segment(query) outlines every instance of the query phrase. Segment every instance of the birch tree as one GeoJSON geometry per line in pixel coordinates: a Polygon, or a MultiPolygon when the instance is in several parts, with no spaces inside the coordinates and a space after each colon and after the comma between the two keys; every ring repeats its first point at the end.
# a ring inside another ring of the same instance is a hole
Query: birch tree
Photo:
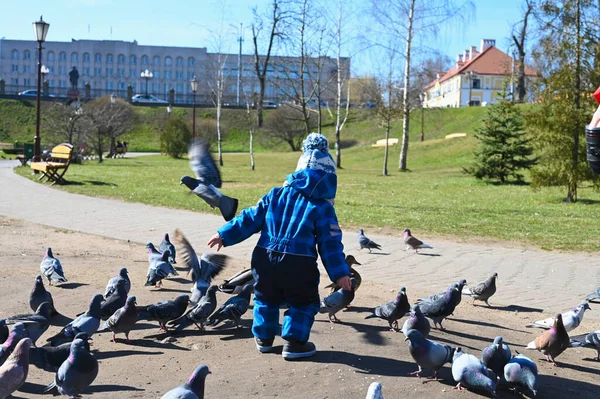
{"type": "MultiPolygon", "coordinates": [[[[523,103],[526,95],[525,76],[526,41],[527,37],[529,19],[533,10],[533,5],[532,0],[525,0],[525,7],[521,24],[520,29],[518,29],[518,37],[516,33],[511,34],[513,41],[517,49],[518,56],[517,89],[516,87],[518,103],[523,103]]],[[[515,97],[515,93],[512,93],[513,101],[515,97]]]]}

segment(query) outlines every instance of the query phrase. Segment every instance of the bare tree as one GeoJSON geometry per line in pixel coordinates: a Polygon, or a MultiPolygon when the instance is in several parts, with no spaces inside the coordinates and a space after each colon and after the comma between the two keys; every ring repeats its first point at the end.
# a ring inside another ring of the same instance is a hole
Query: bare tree
{"type": "MultiPolygon", "coordinates": [[[[517,84],[518,102],[523,103],[526,95],[525,78],[525,59],[526,55],[525,48],[525,43],[527,36],[528,21],[534,6],[531,0],[525,0],[525,8],[518,38],[513,32],[512,38],[517,49],[519,58],[518,63],[517,84]]],[[[516,95],[512,92],[513,101],[516,95]]],[[[516,27],[512,30],[516,29],[516,27]]]]}
{"type": "Polygon", "coordinates": [[[343,0],[338,0],[338,15],[335,34],[336,54],[336,63],[337,69],[336,76],[335,111],[336,127],[335,134],[336,164],[338,168],[342,168],[341,157],[341,132],[348,118],[350,102],[350,86],[347,87],[346,104],[344,112],[342,113],[343,90],[344,80],[349,78],[349,76],[344,76],[343,72],[346,68],[346,63],[347,59],[343,62],[341,55],[343,41],[342,43],[343,17],[344,17],[343,6],[343,0]]]}
{"type": "MultiPolygon", "coordinates": [[[[283,105],[269,114],[265,121],[263,132],[269,137],[277,141],[287,143],[293,151],[298,151],[301,147],[304,137],[306,137],[306,130],[304,122],[304,116],[301,110],[295,107],[288,105],[283,105]]],[[[316,116],[311,115],[309,120],[311,129],[316,125],[316,116]]]]}
{"type": "Polygon", "coordinates": [[[44,121],[43,125],[45,137],[50,137],[52,142],[56,144],[63,142],[72,143],[77,152],[85,140],[85,120],[83,117],[83,109],[80,107],[73,108],[60,102],[49,102],[45,108],[43,114],[44,121]]]}

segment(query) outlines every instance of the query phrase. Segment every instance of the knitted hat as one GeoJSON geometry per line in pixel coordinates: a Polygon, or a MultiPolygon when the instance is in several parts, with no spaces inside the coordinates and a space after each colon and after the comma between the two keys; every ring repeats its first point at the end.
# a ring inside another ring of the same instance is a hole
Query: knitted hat
{"type": "Polygon", "coordinates": [[[336,173],[336,164],[332,157],[329,153],[328,142],[327,138],[321,134],[317,133],[310,133],[303,142],[302,148],[303,152],[298,161],[296,171],[304,169],[319,169],[331,173],[336,173]]]}

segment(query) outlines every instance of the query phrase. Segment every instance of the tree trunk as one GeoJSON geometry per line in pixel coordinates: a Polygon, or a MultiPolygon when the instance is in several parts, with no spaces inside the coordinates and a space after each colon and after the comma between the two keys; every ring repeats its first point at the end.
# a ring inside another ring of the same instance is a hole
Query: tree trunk
{"type": "Polygon", "coordinates": [[[407,158],[409,134],[409,118],[410,114],[409,99],[409,84],[411,56],[412,35],[415,4],[416,0],[411,0],[411,4],[408,19],[407,38],[405,56],[404,86],[403,101],[403,131],[401,152],[400,154],[399,169],[403,171],[407,170],[407,158]]]}
{"type": "Polygon", "coordinates": [[[390,133],[391,121],[389,117],[388,117],[386,121],[386,140],[384,156],[383,175],[383,176],[387,176],[388,175],[387,162],[388,164],[389,143],[389,137],[390,133]]]}
{"type": "Polygon", "coordinates": [[[98,158],[98,162],[101,163],[103,162],[103,144],[99,134],[99,137],[97,143],[97,149],[96,147],[98,158]]]}
{"type": "MultiPolygon", "coordinates": [[[[577,9],[576,14],[576,33],[577,37],[575,82],[575,108],[580,111],[581,105],[581,54],[582,50],[581,33],[581,0],[577,0],[576,5],[577,9]]],[[[574,127],[573,132],[572,155],[572,178],[569,186],[567,200],[569,202],[577,202],[577,197],[578,176],[577,172],[579,161],[579,137],[580,133],[578,129],[574,127]]]]}
{"type": "Polygon", "coordinates": [[[221,110],[222,106],[221,102],[222,98],[222,86],[221,82],[218,82],[217,107],[217,116],[216,120],[218,141],[218,151],[219,165],[223,167],[222,146],[221,123],[221,110]]]}
{"type": "Polygon", "coordinates": [[[251,126],[250,130],[249,145],[249,149],[251,164],[251,170],[255,171],[255,164],[253,150],[253,136],[254,130],[251,126]]]}

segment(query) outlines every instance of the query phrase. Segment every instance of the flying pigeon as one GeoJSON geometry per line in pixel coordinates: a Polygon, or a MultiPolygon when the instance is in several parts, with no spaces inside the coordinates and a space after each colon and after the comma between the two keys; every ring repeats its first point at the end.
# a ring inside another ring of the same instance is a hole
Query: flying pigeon
{"type": "Polygon", "coordinates": [[[442,323],[444,319],[453,313],[460,296],[457,284],[452,284],[446,291],[443,297],[431,302],[424,302],[420,303],[420,307],[423,314],[431,319],[434,323],[434,329],[439,324],[441,330],[444,330],[442,323]]]}
{"type": "Polygon", "coordinates": [[[23,323],[16,323],[13,327],[8,337],[5,342],[0,345],[0,366],[4,363],[15,348],[19,341],[27,337],[27,332],[23,323]]]}
{"type": "Polygon", "coordinates": [[[437,379],[437,373],[442,368],[445,363],[452,362],[453,356],[455,351],[452,347],[434,342],[427,339],[417,330],[409,330],[406,335],[405,341],[409,341],[409,352],[417,364],[418,370],[409,374],[421,377],[421,372],[424,370],[434,370],[434,375],[427,378],[437,379]]]}
{"type": "Polygon", "coordinates": [[[516,385],[528,388],[532,392],[534,397],[537,395],[538,385],[538,379],[537,381],[538,372],[537,365],[529,358],[521,354],[518,354],[510,360],[508,362],[505,366],[503,372],[504,379],[511,385],[516,385]]]}
{"type": "Polygon", "coordinates": [[[241,318],[248,310],[250,301],[250,297],[253,290],[253,285],[248,284],[243,287],[241,292],[238,295],[228,299],[214,314],[209,317],[207,326],[215,327],[220,323],[229,320],[233,321],[236,327],[239,327],[241,318]]]}
{"type": "MultiPolygon", "coordinates": [[[[70,353],[71,341],[57,346],[47,346],[36,348],[30,348],[30,364],[35,366],[40,369],[53,373],[57,372],[62,364],[68,357],[70,353]]],[[[89,351],[89,345],[88,341],[92,339],[86,334],[88,333],[80,332],[75,337],[75,339],[82,339],[86,345],[86,349],[89,351]]]]}
{"type": "Polygon", "coordinates": [[[68,324],[57,334],[47,340],[52,346],[56,346],[68,342],[72,341],[79,332],[86,332],[90,338],[97,331],[100,325],[101,313],[101,304],[104,298],[101,294],[96,294],[92,299],[89,306],[88,311],[84,313],[68,324]]]}
{"type": "Polygon", "coordinates": [[[337,291],[329,295],[321,300],[319,313],[328,313],[328,318],[331,323],[337,322],[341,321],[334,315],[338,312],[349,305],[353,300],[355,295],[356,283],[356,279],[352,278],[350,280],[352,285],[350,290],[345,290],[341,288],[337,291]]]}
{"type": "Polygon", "coordinates": [[[175,320],[182,316],[185,312],[189,303],[189,295],[179,295],[173,300],[168,300],[145,306],[137,306],[138,316],[138,320],[154,320],[158,321],[161,330],[168,331],[167,327],[165,325],[168,321],[175,320]]]}
{"type": "Polygon", "coordinates": [[[494,397],[496,396],[496,377],[491,378],[488,368],[476,357],[466,353],[459,347],[454,354],[452,362],[452,373],[454,380],[458,383],[453,389],[463,390],[467,388],[473,390],[486,392],[494,397]]]}
{"type": "Polygon", "coordinates": [[[213,208],[218,208],[226,221],[233,219],[237,210],[238,204],[238,200],[224,195],[218,190],[222,184],[219,172],[203,140],[195,140],[189,147],[188,154],[190,167],[195,174],[196,178],[185,176],[181,178],[180,184],[185,185],[195,194],[202,199],[213,208]]]}
{"type": "Polygon", "coordinates": [[[367,394],[366,399],[384,399],[382,392],[382,386],[380,382],[373,382],[369,387],[367,394]]]}
{"type": "Polygon", "coordinates": [[[51,316],[57,313],[54,307],[53,299],[51,293],[45,289],[41,275],[37,275],[35,280],[34,287],[30,295],[29,304],[31,309],[35,312],[43,302],[47,302],[51,304],[52,309],[51,312],[51,316]]]}
{"type": "Polygon", "coordinates": [[[496,280],[498,277],[498,273],[495,273],[488,278],[488,279],[462,291],[462,294],[471,296],[473,299],[473,306],[476,299],[484,302],[491,307],[488,301],[496,292],[496,280]]]}
{"type": "Polygon", "coordinates": [[[206,376],[211,373],[206,365],[197,366],[186,383],[169,391],[160,398],[162,399],[204,399],[205,382],[206,376]]]}
{"type": "Polygon", "coordinates": [[[369,254],[371,251],[373,249],[381,250],[381,246],[368,238],[364,234],[364,233],[363,229],[360,229],[358,233],[358,242],[360,247],[359,250],[365,248],[369,250],[369,254]]]}
{"type": "Polygon", "coordinates": [[[164,253],[167,249],[170,253],[169,260],[170,263],[175,264],[176,264],[176,251],[174,245],[170,242],[169,235],[168,233],[165,233],[163,240],[160,244],[159,247],[159,251],[164,253]]]}
{"type": "Polygon", "coordinates": [[[34,346],[36,342],[50,326],[50,317],[52,306],[49,302],[43,302],[38,308],[34,314],[22,314],[9,317],[5,319],[7,325],[10,325],[18,323],[23,323],[27,331],[27,335],[31,340],[34,346]]]}
{"type": "Polygon", "coordinates": [[[403,335],[407,336],[408,332],[412,329],[419,331],[423,335],[424,339],[428,337],[430,330],[430,324],[427,318],[422,313],[418,304],[416,304],[411,307],[411,310],[408,319],[404,323],[402,329],[403,335]]]}
{"type": "Polygon", "coordinates": [[[65,277],[62,266],[59,260],[53,256],[51,248],[47,248],[45,255],[40,265],[40,270],[42,275],[46,276],[48,280],[50,285],[68,281],[65,277]]]}
{"type": "Polygon", "coordinates": [[[59,394],[74,397],[80,397],[80,394],[90,386],[95,379],[98,373],[98,363],[86,347],[87,343],[80,339],[74,339],[71,344],[69,357],[62,364],[56,373],[54,381],[45,388],[43,393],[48,393],[59,394]]]}
{"type": "Polygon", "coordinates": [[[138,320],[139,315],[136,306],[136,297],[134,296],[127,297],[125,305],[117,310],[103,323],[98,332],[112,331],[112,342],[117,342],[115,335],[118,333],[124,333],[126,337],[126,341],[130,342],[128,336],[130,331],[131,331],[138,320]]]}
{"type": "MultiPolygon", "coordinates": [[[[346,263],[350,269],[350,277],[356,279],[356,288],[353,290],[356,292],[360,286],[362,281],[362,277],[360,275],[352,266],[355,265],[361,265],[355,258],[355,257],[351,255],[347,255],[345,258],[346,263]]],[[[332,293],[342,288],[334,282],[324,287],[326,288],[330,288],[332,293]]]]}
{"type": "MultiPolygon", "coordinates": [[[[585,310],[591,310],[589,304],[586,302],[582,302],[575,308],[570,311],[563,313],[562,316],[563,324],[566,331],[569,332],[573,330],[579,326],[584,316],[585,310]]],[[[532,327],[545,329],[549,329],[553,326],[554,322],[554,318],[550,318],[542,320],[536,321],[529,324],[525,327],[532,327]]]]}
{"type": "Polygon", "coordinates": [[[481,360],[484,365],[490,369],[500,378],[503,374],[505,365],[512,357],[510,349],[503,341],[502,336],[498,336],[494,339],[493,344],[483,349],[481,357],[481,360]]]}
{"type": "Polygon", "coordinates": [[[19,389],[25,382],[29,371],[29,351],[32,344],[31,340],[28,338],[24,338],[18,342],[13,352],[12,353],[0,368],[0,398],[5,398],[10,397],[12,393],[19,389]]]}
{"type": "MultiPolygon", "coordinates": [[[[445,295],[445,291],[436,294],[432,294],[426,297],[419,297],[417,301],[417,303],[424,302],[431,302],[436,300],[445,295]]],[[[458,298],[456,305],[460,304],[462,297],[462,292],[464,288],[467,284],[467,280],[463,279],[457,283],[457,284],[459,291],[461,294],[458,298]]]]}
{"type": "Polygon", "coordinates": [[[150,264],[147,273],[147,280],[144,286],[154,286],[159,289],[163,285],[162,280],[167,277],[171,274],[178,275],[178,274],[174,269],[172,265],[168,260],[170,255],[169,251],[165,251],[159,261],[150,264]]]}
{"type": "Polygon", "coordinates": [[[600,361],[600,330],[589,333],[571,337],[570,340],[570,347],[579,347],[592,348],[597,350],[597,360],[600,361]]]}
{"type": "Polygon", "coordinates": [[[217,305],[216,294],[218,287],[215,285],[210,286],[205,294],[196,305],[185,314],[179,318],[168,323],[169,327],[173,327],[177,326],[176,330],[177,332],[181,331],[193,323],[200,330],[204,331],[204,324],[215,310],[217,305]]]}
{"type": "Polygon", "coordinates": [[[557,314],[553,325],[551,329],[545,331],[538,337],[527,345],[527,349],[535,349],[542,352],[546,356],[547,360],[557,366],[555,359],[558,356],[566,349],[570,346],[570,340],[567,332],[563,324],[562,316],[561,314],[557,314]]]}
{"type": "Polygon", "coordinates": [[[600,287],[596,289],[596,291],[590,294],[586,297],[586,300],[592,302],[596,302],[600,300],[600,287]]]}
{"type": "Polygon", "coordinates": [[[255,285],[254,277],[251,269],[244,269],[228,279],[224,280],[223,284],[219,285],[218,289],[223,293],[237,295],[241,290],[244,285],[248,284],[255,285]]]}
{"type": "Polygon", "coordinates": [[[2,344],[8,339],[9,335],[9,330],[4,319],[0,319],[0,344],[2,344]]]}
{"type": "Polygon", "coordinates": [[[404,242],[406,246],[406,250],[413,249],[417,254],[419,249],[422,249],[427,248],[432,249],[433,247],[425,243],[424,243],[411,235],[411,231],[408,228],[404,230],[404,242]]]}
{"type": "Polygon", "coordinates": [[[405,287],[400,287],[400,288],[394,300],[381,305],[374,309],[373,314],[367,317],[368,318],[377,317],[388,321],[391,331],[398,331],[398,320],[404,316],[410,309],[410,305],[407,296],[405,287]]]}
{"type": "Polygon", "coordinates": [[[107,298],[114,292],[116,291],[118,281],[122,280],[126,281],[124,286],[126,294],[129,294],[131,287],[131,283],[128,274],[128,270],[124,267],[119,270],[119,275],[110,279],[107,284],[105,291],[104,297],[107,298]]]}

